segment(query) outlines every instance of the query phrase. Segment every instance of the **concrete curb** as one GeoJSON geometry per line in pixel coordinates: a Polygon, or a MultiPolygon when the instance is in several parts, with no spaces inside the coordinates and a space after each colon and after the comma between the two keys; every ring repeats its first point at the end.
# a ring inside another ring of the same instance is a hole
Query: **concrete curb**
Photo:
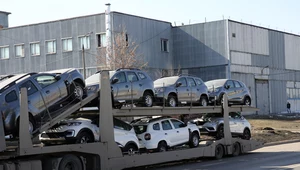
{"type": "Polygon", "coordinates": [[[276,145],[285,144],[293,143],[300,142],[300,139],[295,139],[291,140],[287,140],[274,142],[272,142],[263,144],[263,147],[272,146],[276,145]]]}

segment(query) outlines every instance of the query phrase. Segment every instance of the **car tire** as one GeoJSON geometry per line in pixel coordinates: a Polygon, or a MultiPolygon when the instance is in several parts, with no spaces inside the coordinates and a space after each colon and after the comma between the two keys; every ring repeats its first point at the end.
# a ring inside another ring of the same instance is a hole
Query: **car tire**
{"type": "Polygon", "coordinates": [[[148,107],[152,107],[153,105],[153,95],[152,94],[148,92],[144,92],[143,97],[143,104],[142,102],[143,106],[148,107]]]}
{"type": "Polygon", "coordinates": [[[215,148],[215,159],[219,160],[220,159],[224,156],[224,149],[222,145],[220,144],[218,144],[215,148]]]}
{"type": "Polygon", "coordinates": [[[137,153],[138,151],[138,150],[137,146],[131,143],[132,144],[125,144],[127,145],[123,148],[123,152],[128,155],[133,155],[137,153]]]}
{"type": "Polygon", "coordinates": [[[164,152],[168,150],[168,147],[165,141],[161,141],[161,143],[160,141],[157,148],[157,152],[164,152]]]}
{"type": "Polygon", "coordinates": [[[74,86],[71,91],[73,100],[80,99],[78,100],[82,100],[84,94],[84,90],[83,86],[79,83],[78,82],[74,82],[74,86]]]}
{"type": "Polygon", "coordinates": [[[251,106],[251,101],[250,97],[246,96],[248,97],[245,97],[243,104],[247,106],[251,106]]]}
{"type": "Polygon", "coordinates": [[[239,143],[237,142],[235,142],[232,146],[232,156],[235,156],[233,157],[240,155],[241,151],[241,148],[239,143]]]}
{"type": "Polygon", "coordinates": [[[222,124],[218,126],[216,134],[216,139],[218,140],[224,138],[224,125],[222,124]]]}
{"type": "MultiPolygon", "coordinates": [[[[34,118],[31,116],[29,116],[29,134],[33,134],[33,133],[36,129],[36,124],[34,118]]],[[[13,135],[15,137],[19,137],[19,131],[20,117],[17,119],[16,130],[13,135]]]]}
{"type": "Polygon", "coordinates": [[[70,154],[66,154],[68,155],[63,156],[60,162],[59,161],[59,165],[58,170],[72,169],[73,170],[83,170],[83,166],[81,161],[77,156],[70,154]]]}
{"type": "Polygon", "coordinates": [[[200,106],[207,106],[208,104],[208,100],[206,96],[201,96],[199,102],[200,102],[200,106]]]}
{"type": "Polygon", "coordinates": [[[176,107],[178,103],[177,102],[177,97],[173,95],[170,95],[168,96],[167,105],[171,107],[176,107]]]}
{"type": "Polygon", "coordinates": [[[251,139],[251,133],[249,129],[247,128],[245,128],[243,132],[242,139],[249,140],[251,139]]]}
{"type": "Polygon", "coordinates": [[[76,140],[75,143],[78,144],[90,143],[94,142],[94,140],[93,136],[89,133],[85,131],[81,132],[78,132],[80,133],[76,136],[76,140]]]}
{"type": "Polygon", "coordinates": [[[200,139],[199,141],[200,137],[199,136],[196,132],[193,132],[190,137],[190,139],[189,144],[190,148],[194,148],[199,146],[200,139]]]}

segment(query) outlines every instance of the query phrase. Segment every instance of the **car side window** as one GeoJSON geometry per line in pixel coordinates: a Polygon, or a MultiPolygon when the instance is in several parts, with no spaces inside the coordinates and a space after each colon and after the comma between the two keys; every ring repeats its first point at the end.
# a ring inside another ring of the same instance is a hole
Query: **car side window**
{"type": "Polygon", "coordinates": [[[172,127],[169,121],[167,120],[161,122],[163,130],[171,130],[172,128],[172,127]]]}
{"type": "Polygon", "coordinates": [[[20,86],[19,89],[22,90],[20,89],[25,87],[27,90],[27,94],[28,96],[38,91],[35,85],[29,80],[30,81],[27,81],[20,86]]]}
{"type": "Polygon", "coordinates": [[[127,75],[129,82],[133,82],[138,81],[138,79],[137,75],[133,72],[127,72],[127,75]]]}
{"type": "Polygon", "coordinates": [[[160,128],[159,123],[155,123],[154,125],[153,123],[153,130],[160,130],[160,128]]]}
{"type": "Polygon", "coordinates": [[[187,77],[188,85],[192,87],[196,86],[196,84],[194,80],[192,79],[194,78],[188,78],[187,77]]]}
{"type": "Polygon", "coordinates": [[[179,83],[180,82],[181,83],[181,87],[186,87],[187,85],[186,79],[185,78],[182,78],[178,79],[179,80],[175,83],[179,83]]]}
{"type": "Polygon", "coordinates": [[[180,121],[173,119],[171,119],[171,121],[175,129],[181,128],[184,127],[184,123],[180,121]]]}
{"type": "Polygon", "coordinates": [[[114,124],[114,128],[124,130],[130,131],[132,128],[132,126],[120,120],[116,119],[114,119],[113,122],[114,124]]]}
{"type": "Polygon", "coordinates": [[[56,82],[57,80],[56,81],[55,76],[49,75],[40,75],[42,76],[38,76],[34,78],[41,87],[43,88],[56,82]]]}
{"type": "Polygon", "coordinates": [[[229,116],[235,119],[239,119],[241,116],[235,112],[231,112],[230,111],[229,116]]]}
{"type": "Polygon", "coordinates": [[[233,81],[230,80],[226,82],[226,85],[229,85],[229,88],[234,88],[234,84],[233,81]]]}
{"type": "Polygon", "coordinates": [[[143,73],[139,72],[138,73],[138,77],[139,75],[140,79],[146,79],[147,78],[143,73]]]}
{"type": "Polygon", "coordinates": [[[9,92],[5,97],[5,101],[8,103],[15,101],[18,99],[17,96],[16,92],[15,91],[14,89],[13,91],[9,92]]]}
{"type": "Polygon", "coordinates": [[[118,82],[115,83],[122,83],[126,82],[126,77],[124,72],[119,72],[121,73],[117,73],[113,78],[113,79],[116,78],[118,79],[118,82]]]}
{"type": "Polygon", "coordinates": [[[195,79],[197,84],[198,85],[202,85],[203,83],[204,82],[200,79],[195,79]]]}
{"type": "Polygon", "coordinates": [[[239,82],[235,81],[234,82],[236,88],[241,88],[242,87],[239,82]]]}

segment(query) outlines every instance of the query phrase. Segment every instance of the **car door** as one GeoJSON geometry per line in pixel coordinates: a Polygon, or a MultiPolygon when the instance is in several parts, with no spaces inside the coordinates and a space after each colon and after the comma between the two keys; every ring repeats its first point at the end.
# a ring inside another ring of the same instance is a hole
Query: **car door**
{"type": "Polygon", "coordinates": [[[243,133],[244,129],[246,125],[245,125],[247,121],[239,112],[232,112],[234,115],[236,124],[237,124],[236,130],[235,132],[240,134],[243,133]]]}
{"type": "Polygon", "coordinates": [[[18,88],[19,88],[20,91],[22,87],[27,89],[28,103],[29,113],[30,111],[33,115],[34,116],[38,115],[43,116],[43,114],[46,110],[46,104],[44,98],[46,96],[42,96],[42,94],[34,84],[32,81],[33,80],[27,80],[23,82],[22,82],[18,88]]]}
{"type": "Polygon", "coordinates": [[[187,86],[187,82],[185,77],[182,77],[178,79],[175,84],[176,86],[179,83],[181,83],[181,85],[177,87],[175,87],[176,92],[177,94],[178,102],[187,102],[189,98],[188,99],[189,93],[189,87],[187,86]]]}
{"type": "Polygon", "coordinates": [[[189,89],[189,96],[188,94],[189,100],[187,101],[192,102],[196,102],[198,99],[196,93],[197,95],[197,88],[196,83],[193,78],[189,77],[187,77],[187,81],[189,89]]]}
{"type": "Polygon", "coordinates": [[[232,80],[227,80],[225,84],[225,87],[224,88],[226,89],[226,93],[228,97],[228,100],[231,101],[232,101],[233,97],[234,99],[235,92],[235,88],[234,84],[232,80]]]}
{"type": "Polygon", "coordinates": [[[174,145],[178,144],[178,136],[174,129],[173,128],[169,120],[165,120],[161,121],[161,122],[164,138],[169,143],[166,143],[170,146],[174,146],[174,145]]]}
{"type": "Polygon", "coordinates": [[[177,135],[176,136],[177,139],[179,144],[181,144],[185,143],[189,141],[189,131],[185,123],[184,123],[180,121],[175,119],[171,119],[172,124],[175,130],[177,135]]]}
{"type": "Polygon", "coordinates": [[[238,81],[234,81],[235,89],[235,94],[232,100],[232,101],[237,102],[241,102],[243,99],[243,92],[244,88],[242,86],[238,81]]]}
{"type": "Polygon", "coordinates": [[[130,71],[126,72],[127,74],[127,79],[129,82],[130,87],[129,90],[128,95],[130,96],[127,98],[131,99],[136,100],[140,98],[142,96],[139,96],[139,91],[141,91],[141,87],[142,85],[140,81],[139,83],[139,79],[135,72],[130,71]]]}
{"type": "Polygon", "coordinates": [[[239,127],[240,127],[240,122],[241,124],[239,117],[236,113],[237,112],[230,112],[229,115],[229,119],[230,129],[232,133],[236,133],[239,127]]]}
{"type": "Polygon", "coordinates": [[[118,81],[114,83],[111,84],[111,87],[114,95],[114,99],[117,100],[128,100],[128,95],[130,86],[128,81],[127,80],[125,72],[121,71],[123,72],[118,72],[112,77],[112,81],[113,83],[114,79],[118,79],[118,81]]]}

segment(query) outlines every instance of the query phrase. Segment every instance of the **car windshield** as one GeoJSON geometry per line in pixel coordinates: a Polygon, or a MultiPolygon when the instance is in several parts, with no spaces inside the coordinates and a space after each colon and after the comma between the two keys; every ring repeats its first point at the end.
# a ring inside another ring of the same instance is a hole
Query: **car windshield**
{"type": "Polygon", "coordinates": [[[167,86],[175,84],[178,79],[178,76],[173,76],[175,77],[167,77],[158,79],[154,81],[154,86],[167,86]]]}
{"type": "Polygon", "coordinates": [[[222,79],[218,80],[214,80],[205,82],[205,85],[209,88],[214,88],[212,87],[217,88],[223,86],[224,84],[227,80],[225,79],[222,79]]]}
{"type": "MultiPolygon", "coordinates": [[[[86,79],[85,81],[87,85],[91,84],[95,84],[100,82],[100,73],[95,73],[97,74],[94,74],[86,79]]],[[[111,78],[115,73],[115,71],[109,71],[109,72],[110,80],[111,78]]]]}
{"type": "Polygon", "coordinates": [[[141,134],[147,131],[147,125],[134,125],[134,130],[136,134],[141,134]]]}

